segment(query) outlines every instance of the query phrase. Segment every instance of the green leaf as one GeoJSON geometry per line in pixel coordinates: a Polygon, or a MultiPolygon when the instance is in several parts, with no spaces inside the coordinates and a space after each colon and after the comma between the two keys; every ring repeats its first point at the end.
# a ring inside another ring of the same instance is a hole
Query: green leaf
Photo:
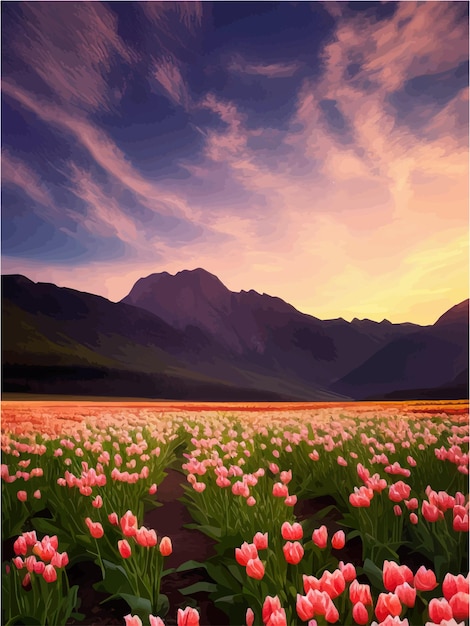
{"type": "Polygon", "coordinates": [[[215,599],[215,603],[237,604],[236,603],[236,602],[243,601],[244,597],[242,593],[236,593],[238,594],[233,594],[225,596],[215,599]]]}
{"type": "Polygon", "coordinates": [[[372,585],[377,589],[384,591],[382,571],[374,562],[367,558],[366,558],[364,562],[363,568],[362,568],[364,572],[368,577],[372,585]]]}
{"type": "Polygon", "coordinates": [[[159,594],[158,600],[157,603],[157,615],[164,617],[168,612],[170,607],[168,598],[167,596],[163,594],[159,594]]]}
{"type": "Polygon", "coordinates": [[[179,592],[184,595],[189,595],[195,593],[206,592],[210,593],[216,591],[218,587],[216,584],[205,581],[201,581],[179,590],[179,592]]]}
{"type": "Polygon", "coordinates": [[[70,617],[78,621],[82,621],[85,619],[86,615],[82,613],[74,612],[73,612],[70,617]]]}
{"type": "Polygon", "coordinates": [[[202,568],[206,569],[206,564],[192,560],[188,560],[183,563],[175,569],[176,574],[177,573],[187,571],[194,569],[202,568]]]}
{"type": "Polygon", "coordinates": [[[210,538],[218,540],[222,537],[222,532],[221,528],[215,526],[204,524],[191,523],[186,525],[185,523],[184,528],[192,529],[196,529],[210,537],[210,538]]]}
{"type": "Polygon", "coordinates": [[[147,615],[152,614],[152,605],[149,599],[133,595],[134,594],[119,593],[119,596],[124,600],[125,600],[131,609],[132,613],[136,613],[140,615],[147,615]]]}

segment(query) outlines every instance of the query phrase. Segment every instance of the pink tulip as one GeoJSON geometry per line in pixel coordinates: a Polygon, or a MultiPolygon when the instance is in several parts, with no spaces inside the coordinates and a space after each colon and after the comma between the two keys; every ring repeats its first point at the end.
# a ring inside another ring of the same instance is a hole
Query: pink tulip
{"type": "Polygon", "coordinates": [[[129,614],[125,616],[124,615],[125,625],[126,626],[142,626],[142,622],[140,618],[137,615],[133,616],[129,614]]]}
{"type": "Polygon", "coordinates": [[[250,608],[248,608],[246,612],[246,619],[245,617],[246,626],[253,626],[254,620],[254,613],[252,609],[250,608]]]}
{"type": "Polygon", "coordinates": [[[295,565],[300,562],[304,554],[304,550],[302,545],[298,541],[292,542],[288,541],[283,547],[284,556],[286,561],[291,564],[295,565]]]}
{"type": "Polygon", "coordinates": [[[103,537],[104,533],[103,527],[102,526],[100,522],[93,522],[88,516],[85,520],[85,521],[88,527],[90,533],[93,538],[97,539],[103,537]]]}
{"type": "Polygon", "coordinates": [[[423,566],[421,566],[416,573],[414,577],[414,585],[417,590],[422,591],[429,591],[434,589],[437,585],[436,576],[432,570],[428,570],[423,566]]]}
{"type": "Polygon", "coordinates": [[[287,626],[287,622],[285,610],[281,608],[281,609],[274,611],[271,615],[265,626],[287,626]]]}
{"type": "Polygon", "coordinates": [[[303,535],[303,531],[302,527],[299,523],[295,523],[291,525],[289,522],[284,522],[281,527],[281,532],[283,539],[293,541],[302,539],[303,535]]]}
{"type": "Polygon", "coordinates": [[[328,538],[328,532],[326,526],[322,525],[321,527],[313,531],[312,539],[316,546],[322,549],[326,547],[328,538]]]}
{"type": "Polygon", "coordinates": [[[393,501],[398,503],[405,499],[408,499],[410,494],[411,489],[410,485],[407,484],[402,481],[398,481],[389,487],[389,499],[393,501]]]}
{"type": "Polygon", "coordinates": [[[361,603],[364,605],[372,604],[372,598],[371,593],[370,586],[366,584],[360,584],[357,580],[353,580],[349,588],[349,593],[350,601],[354,604],[361,603]]]}
{"type": "Polygon", "coordinates": [[[244,542],[240,548],[235,548],[235,557],[238,564],[245,567],[250,559],[254,559],[258,557],[258,551],[255,545],[244,542]]]}
{"type": "Polygon", "coordinates": [[[344,531],[340,530],[339,529],[333,536],[331,540],[332,547],[335,549],[341,549],[344,547],[345,543],[345,535],[344,531]]]}
{"type": "Polygon", "coordinates": [[[200,619],[198,611],[195,609],[190,607],[186,607],[183,612],[183,610],[178,608],[177,619],[177,626],[199,626],[199,619],[200,619]]]}
{"type": "Polygon", "coordinates": [[[398,585],[395,589],[395,593],[399,598],[402,604],[409,608],[413,608],[415,604],[416,598],[416,588],[411,587],[407,582],[398,585]]]}
{"type": "Polygon", "coordinates": [[[289,495],[288,491],[288,487],[280,482],[273,484],[273,491],[272,489],[273,496],[277,497],[281,497],[285,498],[289,495]]]}
{"type": "Polygon", "coordinates": [[[257,580],[261,580],[265,573],[265,569],[263,564],[259,557],[254,558],[256,559],[250,559],[246,566],[246,572],[249,577],[257,580]]]}
{"type": "Polygon", "coordinates": [[[23,490],[21,490],[17,492],[17,496],[18,500],[22,502],[26,502],[27,500],[27,492],[23,490]]]}
{"type": "Polygon", "coordinates": [[[121,529],[124,535],[128,537],[135,536],[137,531],[138,525],[136,515],[135,517],[129,509],[121,518],[120,523],[121,529]]]}
{"type": "Polygon", "coordinates": [[[55,567],[60,569],[67,566],[69,562],[69,560],[67,552],[60,553],[56,552],[55,552],[51,560],[51,565],[55,566],[55,567]]]}
{"type": "Polygon", "coordinates": [[[449,605],[452,610],[453,617],[456,619],[468,619],[469,615],[469,602],[470,598],[469,594],[462,591],[460,591],[453,595],[449,601],[449,605]]]}
{"type": "Polygon", "coordinates": [[[296,610],[298,615],[302,621],[306,621],[312,619],[314,616],[314,610],[312,605],[308,599],[307,596],[303,596],[299,594],[297,594],[296,606],[296,610]]]}
{"type": "Polygon", "coordinates": [[[385,560],[383,566],[383,579],[384,585],[387,591],[394,592],[397,586],[405,582],[412,583],[413,579],[413,574],[409,568],[405,565],[401,566],[394,562],[385,560]]]}
{"type": "Polygon", "coordinates": [[[36,499],[41,499],[41,493],[39,489],[33,492],[33,497],[36,499]]]}
{"type": "Polygon", "coordinates": [[[448,602],[451,598],[451,597],[461,591],[468,593],[469,589],[469,584],[467,579],[461,574],[455,576],[448,572],[445,577],[442,586],[443,594],[448,602]]]}
{"type": "Polygon", "coordinates": [[[375,609],[375,614],[380,621],[383,621],[388,615],[392,616],[399,616],[401,612],[402,608],[401,603],[397,595],[393,593],[381,593],[378,598],[375,609]]]}
{"type": "Polygon", "coordinates": [[[258,550],[262,550],[267,549],[268,545],[268,535],[267,531],[266,533],[257,532],[253,538],[253,543],[257,549],[258,550]]]}
{"type": "Polygon", "coordinates": [[[165,626],[164,621],[158,616],[149,615],[149,620],[150,626],[165,626]]]}
{"type": "Polygon", "coordinates": [[[292,471],[290,470],[288,471],[283,471],[280,473],[280,477],[281,483],[285,484],[286,486],[292,479],[292,471]]]}
{"type": "Polygon", "coordinates": [[[161,555],[165,557],[170,556],[172,553],[172,543],[170,538],[166,536],[164,536],[161,540],[159,547],[161,555]]]}
{"type": "Polygon", "coordinates": [[[44,579],[47,583],[55,582],[57,579],[57,574],[56,570],[54,566],[50,564],[49,564],[47,565],[46,565],[42,575],[44,579]]]}
{"type": "Polygon", "coordinates": [[[126,559],[130,557],[132,555],[132,551],[130,545],[127,540],[119,540],[118,543],[118,549],[120,554],[122,558],[126,559]]]}
{"type": "Polygon", "coordinates": [[[295,506],[295,505],[297,502],[297,496],[295,495],[290,495],[285,498],[284,503],[287,506],[295,506]]]}
{"type": "Polygon", "coordinates": [[[453,616],[452,609],[447,600],[443,599],[434,598],[430,600],[428,607],[429,616],[432,621],[438,624],[440,624],[442,620],[447,620],[452,619],[453,616]]]}
{"type": "Polygon", "coordinates": [[[344,562],[340,560],[339,564],[339,568],[343,574],[343,578],[344,577],[346,582],[350,582],[354,580],[356,577],[356,571],[354,566],[352,563],[348,563],[344,564],[344,562]]]}
{"type": "Polygon", "coordinates": [[[423,499],[422,506],[422,513],[425,519],[429,522],[436,522],[440,516],[440,512],[438,508],[427,501],[423,499]]]}
{"type": "Polygon", "coordinates": [[[26,541],[25,537],[21,534],[15,541],[13,545],[13,548],[16,555],[26,555],[28,547],[26,541]]]}
{"type": "Polygon", "coordinates": [[[103,500],[101,496],[99,495],[95,497],[95,498],[92,502],[92,506],[95,508],[101,508],[103,505],[103,500]]]}
{"type": "Polygon", "coordinates": [[[453,530],[457,532],[468,532],[469,530],[469,517],[467,513],[463,518],[459,515],[456,515],[453,520],[453,530]]]}
{"type": "Polygon", "coordinates": [[[363,625],[367,624],[369,620],[368,612],[365,606],[360,602],[353,605],[352,616],[356,624],[363,625]]]}
{"type": "Polygon", "coordinates": [[[263,604],[262,611],[262,620],[265,625],[267,623],[272,613],[276,611],[281,609],[281,605],[278,596],[270,597],[272,596],[267,596],[263,604]]]}

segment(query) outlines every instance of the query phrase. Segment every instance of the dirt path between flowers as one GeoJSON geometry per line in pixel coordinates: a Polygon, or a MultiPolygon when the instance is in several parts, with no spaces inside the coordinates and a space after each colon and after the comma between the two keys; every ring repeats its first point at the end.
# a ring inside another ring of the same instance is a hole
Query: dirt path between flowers
{"type": "MultiPolygon", "coordinates": [[[[183,526],[193,521],[188,511],[179,499],[183,494],[184,475],[172,468],[159,487],[155,498],[163,505],[144,514],[144,526],[156,530],[159,540],[166,535],[172,539],[173,552],[165,561],[165,568],[175,568],[189,560],[201,562],[214,554],[214,542],[197,530],[188,529],[183,526]]],[[[125,601],[113,601],[100,604],[107,596],[93,589],[93,584],[99,581],[101,576],[99,568],[91,562],[85,562],[72,567],[69,574],[70,584],[78,584],[80,588],[79,592],[82,602],[79,611],[87,616],[83,621],[69,620],[69,626],[124,626],[123,616],[130,611],[125,601]]],[[[169,574],[162,579],[161,592],[169,598],[170,609],[168,614],[164,619],[166,626],[175,626],[177,622],[176,617],[178,608],[183,608],[192,602],[178,590],[206,579],[204,569],[169,574]]],[[[208,598],[208,593],[191,594],[196,601],[200,616],[200,626],[229,626],[229,619],[222,611],[218,610],[208,598]]]]}

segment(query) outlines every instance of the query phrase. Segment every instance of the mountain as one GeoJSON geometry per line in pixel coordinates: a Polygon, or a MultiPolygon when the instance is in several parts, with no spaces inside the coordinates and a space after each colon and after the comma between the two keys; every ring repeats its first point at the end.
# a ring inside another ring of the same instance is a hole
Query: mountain
{"type": "Polygon", "coordinates": [[[468,299],[453,307],[438,319],[433,326],[422,328],[402,338],[392,340],[363,363],[332,385],[332,389],[359,399],[375,399],[385,397],[397,399],[410,397],[425,398],[468,397],[468,383],[469,303],[468,299]]]}
{"type": "Polygon", "coordinates": [[[283,375],[290,374],[310,385],[318,384],[330,388],[332,384],[365,361],[391,340],[409,335],[421,327],[413,324],[392,324],[386,320],[379,323],[368,320],[348,322],[342,319],[323,321],[300,312],[279,298],[251,291],[231,292],[213,275],[202,269],[183,271],[173,276],[167,273],[155,274],[138,280],[128,295],[121,301],[154,313],[171,325],[181,330],[196,326],[232,353],[232,358],[240,358],[283,375]]]}
{"type": "Polygon", "coordinates": [[[2,276],[3,391],[212,400],[303,400],[320,401],[384,397],[388,394],[430,393],[439,396],[465,394],[465,372],[468,367],[468,301],[450,309],[434,325],[425,327],[414,324],[396,324],[355,319],[350,323],[342,319],[322,320],[302,313],[279,298],[251,291],[232,292],[215,276],[200,268],[171,275],[165,272],[140,279],[121,302],[114,303],[102,297],[45,283],[35,283],[20,275],[2,276]]]}
{"type": "Polygon", "coordinates": [[[3,390],[21,392],[132,396],[216,400],[258,400],[335,399],[343,397],[314,385],[309,387],[292,377],[281,377],[268,369],[233,359],[228,350],[196,326],[188,326],[183,332],[147,311],[121,303],[113,303],[101,297],[45,283],[34,283],[22,275],[2,276],[2,340],[3,390]]]}

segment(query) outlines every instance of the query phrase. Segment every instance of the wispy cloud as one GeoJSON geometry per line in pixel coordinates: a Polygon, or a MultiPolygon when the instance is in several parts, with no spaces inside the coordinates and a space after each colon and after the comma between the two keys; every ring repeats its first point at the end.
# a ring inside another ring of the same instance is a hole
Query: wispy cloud
{"type": "Polygon", "coordinates": [[[39,204],[50,213],[54,214],[54,201],[45,184],[41,180],[40,175],[26,164],[23,160],[11,154],[10,150],[4,149],[2,151],[2,172],[1,170],[2,185],[11,186],[15,186],[29,196],[34,202],[39,204]]]}
{"type": "Polygon", "coordinates": [[[228,66],[229,71],[257,76],[263,76],[269,78],[286,78],[294,76],[302,66],[299,62],[279,63],[250,62],[246,60],[240,55],[236,55],[228,66]]]}
{"type": "Polygon", "coordinates": [[[121,241],[132,244],[138,243],[139,235],[137,228],[137,223],[131,216],[127,215],[112,195],[104,192],[102,186],[97,184],[89,172],[72,163],[69,165],[70,177],[70,191],[77,197],[85,203],[86,209],[84,214],[76,213],[75,218],[78,223],[95,236],[117,236],[121,241]]]}
{"type": "Polygon", "coordinates": [[[164,214],[179,215],[190,220],[194,217],[186,201],[175,193],[163,189],[155,183],[149,181],[136,170],[122,152],[105,132],[95,126],[83,117],[69,114],[65,110],[50,104],[28,93],[8,80],[2,80],[3,93],[13,98],[34,113],[42,120],[71,134],[81,147],[85,148],[93,159],[109,174],[115,177],[122,185],[126,186],[145,200],[148,206],[152,206],[155,211],[164,214]]]}
{"type": "Polygon", "coordinates": [[[183,78],[180,67],[174,56],[170,55],[168,59],[161,57],[153,62],[153,76],[169,98],[173,103],[183,107],[184,109],[188,109],[190,100],[189,90],[183,78]]]}
{"type": "MultiPolygon", "coordinates": [[[[109,109],[113,107],[113,90],[109,89],[108,80],[110,71],[116,62],[132,63],[136,58],[135,54],[124,45],[117,32],[117,20],[113,13],[102,3],[56,3],[26,2],[20,4],[21,18],[16,24],[17,34],[12,44],[17,55],[38,75],[61,102],[78,106],[86,110],[109,109]]],[[[17,74],[14,78],[21,81],[21,74],[17,74]]]]}

